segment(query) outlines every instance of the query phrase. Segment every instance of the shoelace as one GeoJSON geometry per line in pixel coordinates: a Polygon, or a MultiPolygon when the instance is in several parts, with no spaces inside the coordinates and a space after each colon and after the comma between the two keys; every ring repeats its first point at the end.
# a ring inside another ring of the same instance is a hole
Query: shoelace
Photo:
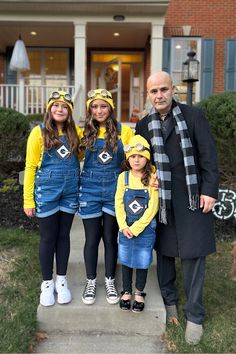
{"type": "Polygon", "coordinates": [[[105,282],[106,292],[108,296],[118,296],[117,291],[115,287],[115,279],[108,278],[108,279],[106,278],[105,282]]]}
{"type": "Polygon", "coordinates": [[[84,292],[84,296],[88,296],[90,295],[95,296],[96,288],[96,280],[91,279],[87,280],[87,282],[86,287],[84,292]]]}
{"type": "Polygon", "coordinates": [[[45,289],[50,289],[53,285],[54,284],[50,282],[46,282],[44,288],[45,289]]]}

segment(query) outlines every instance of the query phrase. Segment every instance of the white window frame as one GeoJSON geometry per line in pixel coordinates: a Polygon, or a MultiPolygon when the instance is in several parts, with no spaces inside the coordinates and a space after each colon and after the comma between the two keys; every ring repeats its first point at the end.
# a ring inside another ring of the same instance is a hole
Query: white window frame
{"type": "MultiPolygon", "coordinates": [[[[197,37],[172,37],[171,40],[171,55],[170,66],[170,70],[172,77],[175,77],[174,73],[178,71],[174,69],[174,60],[177,54],[176,51],[177,53],[176,45],[180,44],[182,41],[187,42],[186,50],[186,54],[182,61],[184,61],[188,58],[187,53],[191,50],[190,45],[190,41],[196,41],[197,43],[197,47],[195,59],[199,60],[199,81],[195,83],[195,101],[193,102],[199,102],[200,100],[200,90],[201,84],[200,86],[201,76],[201,45],[202,43],[201,38],[197,37]]],[[[182,64],[181,67],[178,72],[181,74],[182,68],[182,64]]],[[[174,82],[174,84],[178,84],[179,83],[174,82]]],[[[180,80],[179,84],[181,84],[182,83],[180,80]]],[[[182,102],[185,103],[187,102],[182,102]]]]}
{"type": "Polygon", "coordinates": [[[40,48],[28,47],[29,50],[33,52],[33,51],[37,51],[42,53],[40,57],[41,61],[40,62],[40,74],[38,75],[30,75],[30,78],[39,82],[39,85],[45,85],[46,79],[53,78],[57,80],[57,75],[53,75],[51,76],[46,74],[45,60],[46,56],[46,52],[51,51],[53,52],[54,50],[58,52],[58,51],[62,51],[67,53],[67,65],[66,74],[63,76],[62,77],[66,82],[66,86],[70,85],[69,84],[70,79],[69,74],[69,49],[67,48],[46,48],[42,47],[40,48]]]}

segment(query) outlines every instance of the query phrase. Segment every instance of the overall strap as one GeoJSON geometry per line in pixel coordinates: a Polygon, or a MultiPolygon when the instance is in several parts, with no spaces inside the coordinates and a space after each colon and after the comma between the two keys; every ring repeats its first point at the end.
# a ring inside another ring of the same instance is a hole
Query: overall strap
{"type": "Polygon", "coordinates": [[[120,122],[119,121],[117,127],[118,135],[121,135],[121,132],[122,126],[120,122]]]}
{"type": "Polygon", "coordinates": [[[125,179],[125,186],[128,186],[129,184],[129,171],[125,171],[125,177],[124,175],[125,179]]]}

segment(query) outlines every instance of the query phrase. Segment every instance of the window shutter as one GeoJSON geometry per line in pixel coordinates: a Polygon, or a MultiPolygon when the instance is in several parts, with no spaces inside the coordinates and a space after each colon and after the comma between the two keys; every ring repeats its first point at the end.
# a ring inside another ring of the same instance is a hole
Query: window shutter
{"type": "Polygon", "coordinates": [[[167,38],[164,38],[163,41],[163,47],[162,70],[167,72],[170,73],[170,62],[171,54],[171,40],[167,38]]]}
{"type": "Polygon", "coordinates": [[[226,40],[226,46],[225,75],[225,90],[236,90],[236,40],[234,39],[230,39],[226,40]]]}
{"type": "Polygon", "coordinates": [[[10,62],[13,50],[13,47],[7,47],[6,50],[6,83],[9,84],[16,84],[17,82],[17,72],[15,71],[10,70],[10,62]]]}
{"type": "Polygon", "coordinates": [[[201,86],[201,99],[204,99],[213,94],[214,72],[214,49],[215,43],[214,39],[203,39],[202,46],[202,65],[201,86]]]}

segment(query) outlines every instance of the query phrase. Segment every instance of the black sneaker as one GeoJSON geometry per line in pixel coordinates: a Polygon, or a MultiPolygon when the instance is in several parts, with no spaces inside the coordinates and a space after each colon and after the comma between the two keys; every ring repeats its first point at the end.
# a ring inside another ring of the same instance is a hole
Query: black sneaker
{"type": "Polygon", "coordinates": [[[96,279],[87,279],[87,282],[82,296],[82,300],[84,304],[90,305],[94,303],[96,298],[96,279]]]}
{"type": "Polygon", "coordinates": [[[105,277],[105,285],[106,295],[106,299],[109,304],[116,304],[118,303],[120,298],[118,294],[117,290],[115,286],[115,279],[110,277],[109,278],[105,277]]]}

